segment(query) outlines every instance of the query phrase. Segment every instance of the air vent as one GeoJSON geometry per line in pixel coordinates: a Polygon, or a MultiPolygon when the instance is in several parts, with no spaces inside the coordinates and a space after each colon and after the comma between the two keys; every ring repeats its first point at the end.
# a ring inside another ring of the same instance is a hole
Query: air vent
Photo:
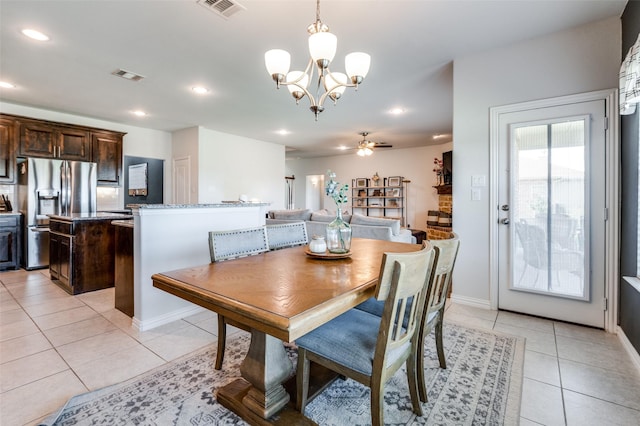
{"type": "Polygon", "coordinates": [[[197,0],[197,3],[209,10],[226,19],[230,18],[233,15],[238,12],[247,9],[235,1],[227,0],[197,0]]]}
{"type": "Polygon", "coordinates": [[[135,81],[139,81],[145,78],[144,76],[128,71],[121,69],[119,69],[113,72],[112,71],[112,75],[118,76],[128,80],[135,81]]]}

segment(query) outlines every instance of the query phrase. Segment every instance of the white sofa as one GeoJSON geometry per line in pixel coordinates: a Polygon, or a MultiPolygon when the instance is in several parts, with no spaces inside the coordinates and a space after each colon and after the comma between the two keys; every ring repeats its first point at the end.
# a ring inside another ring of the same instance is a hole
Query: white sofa
{"type": "MultiPolygon", "coordinates": [[[[386,218],[371,217],[358,214],[350,215],[344,214],[343,219],[350,223],[353,238],[363,238],[385,240],[409,243],[416,243],[416,239],[409,229],[401,229],[399,220],[386,218]]],[[[310,238],[314,235],[325,235],[327,224],[335,219],[335,212],[324,210],[313,212],[309,209],[297,209],[295,210],[273,210],[268,212],[266,220],[266,224],[272,224],[302,221],[306,222],[307,232],[310,238]]]]}

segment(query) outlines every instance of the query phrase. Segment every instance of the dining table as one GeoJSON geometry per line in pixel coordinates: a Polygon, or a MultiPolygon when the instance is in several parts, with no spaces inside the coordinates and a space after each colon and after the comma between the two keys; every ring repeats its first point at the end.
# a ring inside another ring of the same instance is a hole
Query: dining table
{"type": "Polygon", "coordinates": [[[420,250],[421,245],[380,240],[353,238],[350,252],[342,255],[320,254],[311,253],[308,246],[298,246],[225,261],[154,274],[152,278],[155,287],[241,323],[251,328],[251,339],[248,351],[240,367],[241,377],[218,389],[216,397],[220,404],[233,411],[249,423],[258,425],[277,424],[316,424],[295,410],[284,382],[291,379],[293,370],[283,342],[291,342],[338,316],[374,295],[384,252],[408,252],[420,250]]]}

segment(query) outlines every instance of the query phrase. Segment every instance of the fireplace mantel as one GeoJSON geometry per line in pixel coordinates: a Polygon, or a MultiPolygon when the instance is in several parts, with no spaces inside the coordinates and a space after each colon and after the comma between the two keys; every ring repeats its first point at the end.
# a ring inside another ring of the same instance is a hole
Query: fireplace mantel
{"type": "Polygon", "coordinates": [[[449,184],[447,185],[442,184],[444,185],[433,186],[437,191],[437,192],[439,195],[444,194],[452,194],[452,185],[449,184]]]}

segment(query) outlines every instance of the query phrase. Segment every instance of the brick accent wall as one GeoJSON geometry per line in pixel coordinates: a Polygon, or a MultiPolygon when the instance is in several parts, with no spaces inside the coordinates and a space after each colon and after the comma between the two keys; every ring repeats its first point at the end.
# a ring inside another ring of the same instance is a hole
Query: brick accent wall
{"type": "MultiPolygon", "coordinates": [[[[443,227],[439,226],[427,225],[427,239],[432,240],[447,239],[451,238],[452,227],[443,227]]],[[[452,214],[452,194],[440,194],[438,198],[439,198],[439,210],[447,213],[452,214]]]]}
{"type": "Polygon", "coordinates": [[[450,194],[441,194],[443,195],[439,195],[439,210],[450,214],[452,213],[452,195],[450,194]]]}

